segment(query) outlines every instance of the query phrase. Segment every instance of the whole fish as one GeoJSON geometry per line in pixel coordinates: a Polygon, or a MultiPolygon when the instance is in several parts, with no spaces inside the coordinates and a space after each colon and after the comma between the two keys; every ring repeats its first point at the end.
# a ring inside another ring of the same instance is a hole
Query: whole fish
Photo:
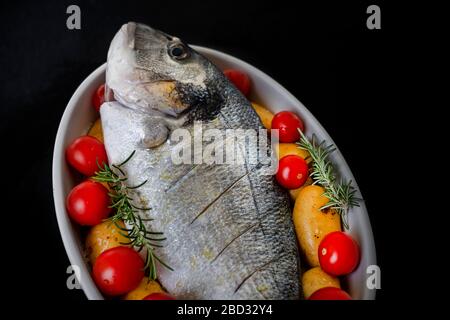
{"type": "MultiPolygon", "coordinates": [[[[268,165],[251,163],[249,154],[242,163],[174,163],[172,156],[175,148],[179,146],[170,134],[181,128],[194,135],[198,121],[202,121],[202,129],[261,129],[262,125],[248,100],[231,84],[217,67],[179,39],[141,24],[131,22],[122,26],[112,41],[108,53],[106,83],[116,101],[105,102],[100,109],[106,149],[110,163],[120,163],[134,151],[134,155],[123,167],[129,187],[148,181],[133,192],[140,204],[150,206],[152,210],[139,212],[145,217],[154,219],[149,225],[152,229],[163,232],[166,239],[161,248],[156,248],[156,253],[173,271],[158,264],[158,279],[169,293],[180,299],[299,299],[300,266],[288,195],[276,183],[273,176],[267,174],[268,165]]],[[[187,140],[182,142],[189,145],[195,141],[187,140]]]]}

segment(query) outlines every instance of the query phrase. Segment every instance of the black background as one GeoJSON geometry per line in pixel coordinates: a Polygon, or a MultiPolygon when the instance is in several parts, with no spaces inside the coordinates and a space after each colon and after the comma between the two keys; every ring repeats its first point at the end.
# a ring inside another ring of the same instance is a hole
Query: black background
{"type": "Polygon", "coordinates": [[[66,287],[66,269],[69,264],[57,227],[53,203],[51,180],[51,167],[53,146],[59,121],[66,105],[74,91],[86,76],[105,61],[110,40],[121,25],[129,20],[143,22],[195,44],[211,47],[234,55],[259,68],[274,78],[298,98],[319,120],[336,142],[351,168],[366,201],[376,242],[378,262],[382,269],[382,290],[378,291],[377,299],[383,299],[389,287],[390,270],[385,259],[388,241],[386,237],[388,213],[385,204],[392,195],[383,193],[381,187],[388,166],[382,161],[390,150],[379,141],[386,137],[385,130],[392,125],[386,115],[391,111],[386,96],[389,71],[385,63],[389,58],[391,43],[395,41],[391,31],[392,11],[378,2],[382,10],[382,30],[370,30],[366,28],[366,8],[370,3],[347,4],[319,3],[314,6],[304,1],[295,2],[199,1],[77,1],[73,0],[6,4],[1,3],[0,97],[2,150],[3,190],[3,213],[5,227],[9,230],[6,243],[16,253],[6,266],[8,274],[15,274],[13,290],[19,294],[25,286],[48,292],[33,298],[71,300],[86,299],[81,290],[69,291],[66,287]],[[67,30],[66,25],[66,7],[71,4],[78,4],[81,9],[81,30],[67,30]]]}

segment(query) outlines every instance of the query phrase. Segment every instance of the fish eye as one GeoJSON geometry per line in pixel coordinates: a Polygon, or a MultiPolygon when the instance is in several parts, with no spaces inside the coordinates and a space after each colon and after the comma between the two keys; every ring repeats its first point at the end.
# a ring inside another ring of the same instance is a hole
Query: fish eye
{"type": "Polygon", "coordinates": [[[169,47],[168,52],[171,57],[176,60],[182,60],[187,58],[188,56],[189,58],[189,53],[188,48],[184,45],[180,43],[176,43],[170,46],[169,47]]]}

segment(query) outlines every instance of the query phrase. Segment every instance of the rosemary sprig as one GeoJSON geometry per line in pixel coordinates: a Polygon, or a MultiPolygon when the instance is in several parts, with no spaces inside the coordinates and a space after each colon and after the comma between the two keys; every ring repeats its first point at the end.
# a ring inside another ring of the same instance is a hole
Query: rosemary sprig
{"type": "Polygon", "coordinates": [[[335,149],[333,145],[325,145],[325,141],[318,143],[314,134],[312,137],[310,142],[300,129],[299,131],[301,137],[297,145],[302,149],[308,152],[312,161],[311,176],[314,181],[314,184],[320,184],[325,190],[324,194],[330,201],[320,209],[323,210],[328,208],[335,210],[341,217],[343,225],[345,229],[349,228],[347,216],[350,208],[354,206],[359,206],[358,202],[360,199],[355,197],[356,191],[352,185],[352,181],[338,181],[333,165],[329,160],[329,156],[335,149]]]}
{"type": "Polygon", "coordinates": [[[119,232],[130,241],[122,244],[132,246],[138,248],[138,252],[145,248],[146,252],[145,272],[148,277],[152,279],[157,279],[157,274],[155,261],[159,261],[164,266],[170,270],[174,270],[169,266],[156,255],[154,251],[155,247],[162,247],[159,243],[167,239],[163,237],[163,232],[156,232],[148,230],[144,222],[153,220],[151,219],[143,219],[138,214],[138,210],[145,211],[151,210],[148,208],[142,208],[134,205],[133,200],[128,191],[139,188],[148,181],[144,181],[136,186],[126,186],[127,177],[121,167],[127,163],[134,156],[135,152],[134,150],[128,158],[118,165],[110,165],[105,164],[102,166],[98,165],[100,170],[96,172],[93,178],[96,182],[107,182],[113,192],[109,193],[112,202],[111,207],[115,210],[115,214],[109,218],[120,230],[119,232]],[[129,227],[123,228],[117,223],[121,220],[129,227]]]}

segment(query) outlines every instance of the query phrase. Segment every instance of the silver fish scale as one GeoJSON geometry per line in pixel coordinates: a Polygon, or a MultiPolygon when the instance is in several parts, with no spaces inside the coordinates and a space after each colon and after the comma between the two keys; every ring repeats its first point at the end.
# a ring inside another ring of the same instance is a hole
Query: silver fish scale
{"type": "MultiPolygon", "coordinates": [[[[180,299],[297,299],[299,295],[299,277],[298,256],[288,197],[274,182],[273,176],[262,174],[266,167],[247,164],[241,165],[173,165],[170,156],[174,144],[169,141],[154,149],[144,149],[141,142],[152,120],[150,116],[126,108],[115,101],[102,105],[101,114],[106,147],[110,163],[120,163],[135,149],[135,155],[124,167],[130,185],[136,185],[147,179],[147,183],[141,187],[135,196],[151,207],[150,213],[140,212],[155,219],[150,225],[156,231],[163,231],[166,238],[163,248],[158,248],[156,252],[174,271],[158,266],[159,281],[170,293],[180,299]]],[[[225,86],[221,89],[229,102],[221,108],[217,117],[205,123],[206,128],[224,129],[229,128],[258,128],[262,127],[254,111],[247,102],[243,105],[241,96],[225,86]]],[[[184,126],[193,133],[192,123],[184,126]]]]}

